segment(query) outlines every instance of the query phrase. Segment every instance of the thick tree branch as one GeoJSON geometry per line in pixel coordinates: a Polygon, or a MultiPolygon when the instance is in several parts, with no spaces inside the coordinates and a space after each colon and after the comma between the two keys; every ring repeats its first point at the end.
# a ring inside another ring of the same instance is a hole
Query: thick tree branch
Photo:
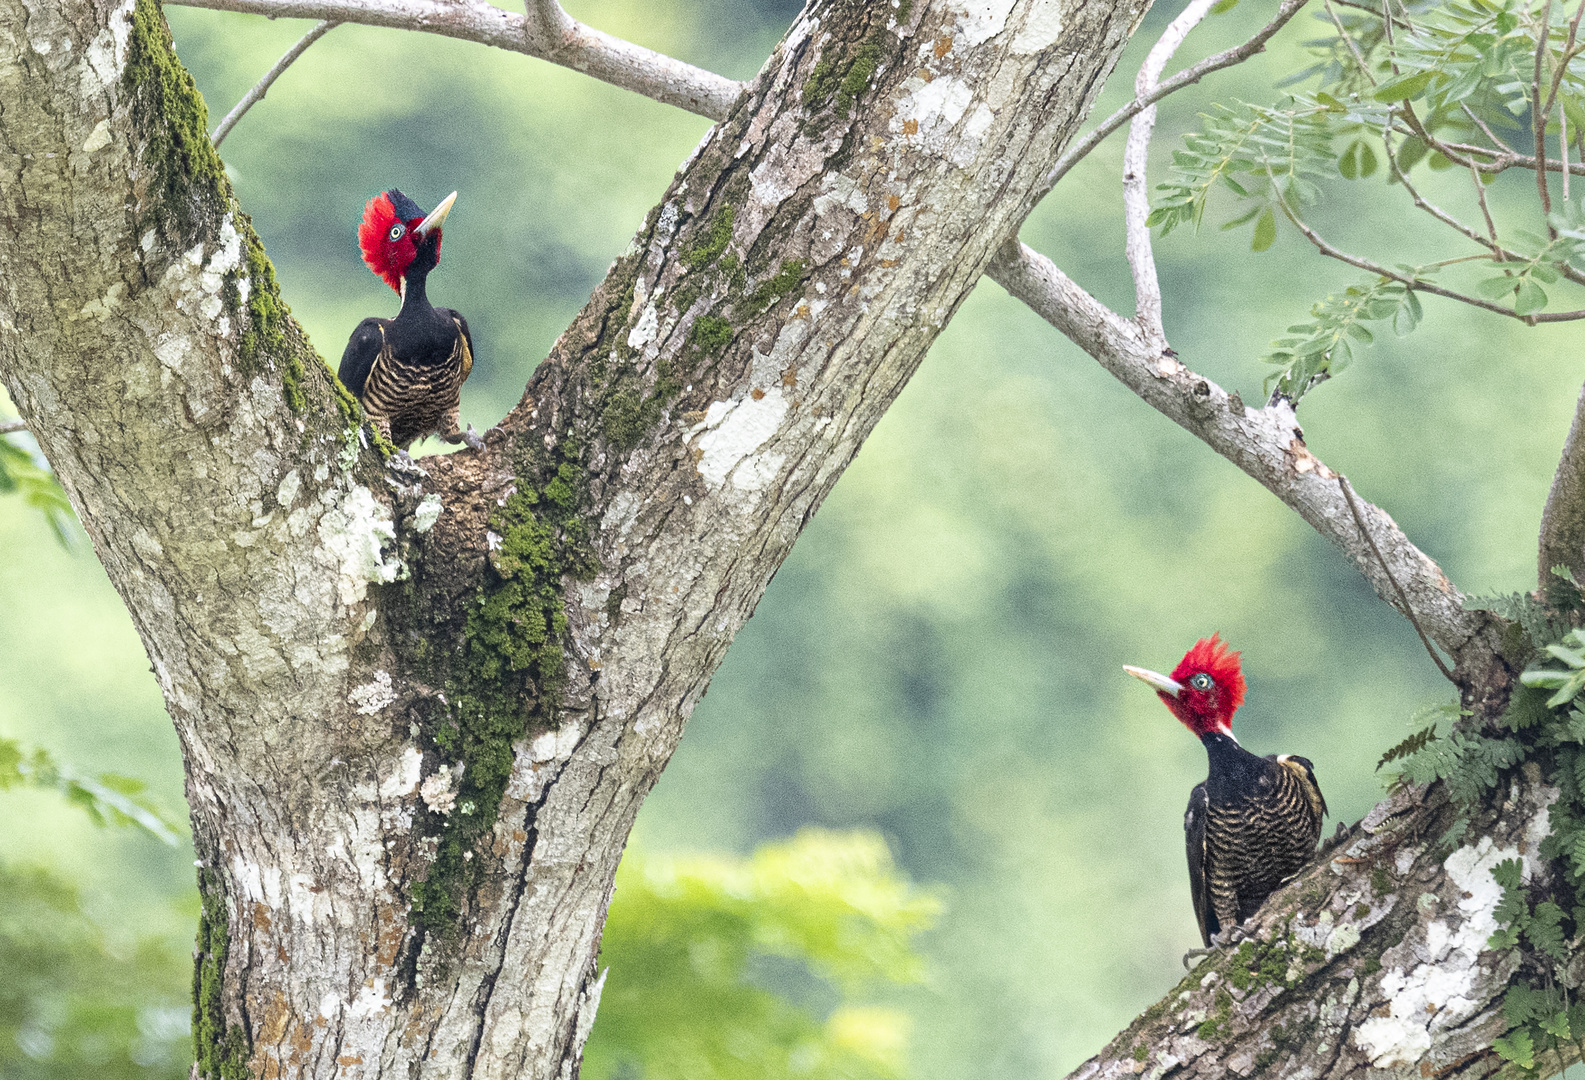
{"type": "Polygon", "coordinates": [[[1544,587],[1551,580],[1553,567],[1564,566],[1574,574],[1575,580],[1585,582],[1585,389],[1581,391],[1576,410],[1543,512],[1539,538],[1538,582],[1544,587]]]}
{"type": "Polygon", "coordinates": [[[5,435],[27,431],[27,425],[25,421],[19,418],[4,421],[0,421],[0,435],[5,435]]]}
{"type": "Polygon", "coordinates": [[[313,43],[339,23],[327,20],[319,22],[285,53],[225,116],[217,126],[210,139],[217,149],[229,133],[253,105],[264,98],[268,90],[284,71],[302,55],[313,43]]]}
{"type": "Polygon", "coordinates": [[[1427,634],[1458,661],[1479,659],[1481,668],[1495,649],[1485,614],[1463,610],[1462,597],[1435,562],[1411,543],[1386,512],[1362,500],[1362,513],[1383,552],[1380,562],[1359,530],[1333,472],[1307,449],[1293,409],[1285,402],[1254,410],[1180,363],[1173,353],[1156,348],[1140,330],[1079,287],[1048,259],[1015,239],[1004,245],[987,271],[988,275],[1086,351],[1141,398],[1259,481],[1346,555],[1381,598],[1402,612],[1404,601],[1383,568],[1388,564],[1427,634]]]}
{"type": "Polygon", "coordinates": [[[169,0],[174,3],[210,9],[358,24],[434,33],[537,57],[716,121],[725,117],[746,85],[626,41],[571,19],[561,12],[565,20],[544,18],[545,5],[536,0],[533,20],[478,0],[169,0]]]}

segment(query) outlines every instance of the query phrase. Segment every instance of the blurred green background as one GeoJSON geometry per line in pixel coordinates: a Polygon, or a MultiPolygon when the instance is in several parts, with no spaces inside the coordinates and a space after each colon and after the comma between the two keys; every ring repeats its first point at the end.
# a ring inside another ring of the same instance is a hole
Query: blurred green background
{"type": "MultiPolygon", "coordinates": [[[[808,529],[737,641],[638,823],[635,843],[648,859],[684,859],[689,851],[743,856],[809,826],[879,833],[903,874],[940,901],[940,915],[915,939],[923,970],[851,996],[767,960],[724,970],[793,1001],[817,1020],[910,1014],[912,1038],[881,1070],[925,1078],[1064,1075],[1178,979],[1182,950],[1197,943],[1183,865],[1180,813],[1205,768],[1203,750],[1120,664],[1169,668],[1195,638],[1218,630],[1243,653],[1250,694],[1236,725],[1247,747],[1310,756],[1335,814],[1352,821],[1379,796],[1373,765],[1419,705],[1450,697],[1409,627],[1294,515],[1241,473],[1144,405],[1036,317],[988,281],[976,290],[808,529]]],[[[463,396],[464,419],[482,428],[500,418],[708,125],[704,121],[531,59],[436,37],[341,26],[312,48],[228,138],[222,153],[300,320],[331,364],[360,317],[395,313],[395,296],[359,263],[354,231],[365,199],[395,185],[426,205],[459,189],[431,296],[468,314],[480,358],[463,396]]],[[[1397,520],[1469,592],[1533,588],[1536,525],[1583,374],[1573,325],[1532,329],[1427,297],[1427,323],[1410,338],[1391,338],[1303,402],[1308,444],[1397,520]]],[[[183,789],[177,744],[129,620],[89,551],[62,551],[44,518],[15,499],[0,500],[0,732],[80,766],[138,776],[178,812],[183,789]]],[[[184,1075],[175,1060],[196,901],[189,855],[128,831],[97,831],[50,792],[0,793],[0,865],[53,875],[30,893],[41,941],[51,918],[108,971],[155,950],[153,982],[118,1023],[138,1028],[126,1075],[184,1075]]],[[[1201,235],[1180,230],[1158,245],[1169,335],[1185,361],[1253,402],[1263,400],[1258,355],[1317,299],[1359,279],[1284,227],[1272,251],[1250,254],[1248,232],[1221,233],[1215,201],[1201,235]]],[[[799,8],[787,0],[573,0],[568,9],[591,24],[736,77],[750,78],[799,8]]],[[[1133,310],[1122,245],[1117,135],[1048,197],[1022,235],[1119,311],[1133,310]]],[[[178,49],[208,99],[214,123],[309,23],[170,8],[178,49]]],[[[1332,238],[1390,264],[1445,250],[1378,176],[1371,182],[1334,181],[1313,220],[1332,238]]],[[[1264,56],[1169,101],[1158,129],[1153,181],[1162,181],[1173,142],[1213,100],[1277,101],[1273,82],[1298,66],[1317,24],[1303,14],[1264,56]]],[[[1268,14],[1248,2],[1209,21],[1179,54],[1185,64],[1247,36],[1268,14]]],[[[1097,107],[1097,117],[1124,101],[1141,53],[1181,4],[1154,10],[1097,107]]],[[[594,1072],[638,1076],[619,1048],[601,1020],[590,1053],[594,1072]]],[[[1418,169],[1427,192],[1473,218],[1466,179],[1418,169]]],[[[1492,186],[1499,217],[1527,214],[1532,180],[1515,174],[1492,186]]],[[[648,978],[641,949],[606,988],[611,1001],[648,978]]],[[[34,1039],[15,1075],[58,1076],[34,1039]]]]}

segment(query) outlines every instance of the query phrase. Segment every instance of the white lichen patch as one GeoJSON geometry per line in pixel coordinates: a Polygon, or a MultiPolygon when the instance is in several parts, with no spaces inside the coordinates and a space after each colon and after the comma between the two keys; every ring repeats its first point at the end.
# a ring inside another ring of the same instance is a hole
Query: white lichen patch
{"type": "Polygon", "coordinates": [[[380,784],[379,795],[384,799],[395,799],[409,794],[419,785],[422,766],[422,753],[415,747],[409,746],[403,752],[398,762],[396,771],[380,784]]]}
{"type": "Polygon", "coordinates": [[[787,416],[790,404],[778,386],[756,397],[752,394],[734,402],[718,401],[710,403],[704,420],[685,436],[685,441],[692,441],[701,454],[696,466],[699,473],[712,488],[721,489],[730,476],[737,488],[753,491],[762,489],[780,466],[780,460],[753,460],[754,453],[772,438],[787,416]]]}
{"type": "MultiPolygon", "coordinates": [[[[902,93],[889,128],[895,134],[906,136],[921,149],[956,161],[966,154],[971,160],[974,140],[959,137],[955,129],[974,102],[974,90],[965,80],[949,75],[941,75],[927,82],[916,75],[904,81],[901,86],[902,93]]],[[[991,120],[988,110],[982,119],[976,109],[975,122],[982,135],[991,120]]]]}
{"type": "Polygon", "coordinates": [[[356,1018],[368,1017],[390,1009],[392,1000],[387,991],[386,982],[383,978],[373,978],[371,982],[360,990],[357,996],[349,1005],[347,1009],[349,1016],[356,1018]]]}
{"type": "Polygon", "coordinates": [[[1026,55],[1043,51],[1056,43],[1060,37],[1064,26],[1062,0],[1034,0],[1019,31],[1012,41],[1012,52],[1026,55]]]}
{"type": "Polygon", "coordinates": [[[443,510],[443,503],[439,495],[431,493],[424,496],[414,511],[413,516],[413,529],[419,533],[427,533],[436,523],[443,510]]]}
{"type": "MultiPolygon", "coordinates": [[[[456,805],[456,792],[452,789],[453,771],[450,766],[442,765],[435,773],[424,779],[420,789],[420,797],[431,812],[448,815],[456,805]]],[[[461,766],[455,772],[460,776],[461,766]]]]}
{"type": "Polygon", "coordinates": [[[337,506],[333,504],[321,517],[317,531],[322,545],[337,561],[340,571],[337,583],[338,598],[343,605],[351,606],[365,599],[369,582],[387,583],[397,580],[405,568],[398,558],[386,559],[383,548],[396,537],[390,509],[378,501],[367,487],[359,485],[352,488],[337,506]]]}
{"type": "Polygon", "coordinates": [[[84,100],[92,98],[120,81],[127,58],[132,16],[137,0],[124,0],[109,13],[106,26],[97,34],[86,49],[81,79],[84,100]]]}
{"type": "Polygon", "coordinates": [[[655,340],[658,334],[659,320],[656,305],[653,302],[646,304],[637,323],[628,335],[627,342],[630,348],[641,350],[655,340]]]}
{"type": "Polygon", "coordinates": [[[948,8],[958,15],[954,37],[954,45],[976,46],[1001,33],[1017,0],[954,0],[948,8]]]}
{"type": "Polygon", "coordinates": [[[300,488],[300,478],[296,470],[292,469],[288,471],[278,486],[276,493],[276,500],[280,507],[289,509],[295,500],[300,488]]]}
{"type": "Polygon", "coordinates": [[[1475,1014],[1481,1004],[1470,996],[1475,987],[1479,957],[1497,926],[1495,910],[1503,892],[1490,873],[1499,862],[1518,857],[1517,847],[1497,847],[1488,836],[1474,845],[1462,847],[1448,856],[1443,865],[1453,886],[1459,891],[1458,911],[1461,918],[1455,925],[1435,919],[1426,928],[1424,961],[1412,967],[1392,968],[1384,973],[1379,989],[1387,999],[1389,1015],[1369,1017],[1352,1033],[1355,1043],[1378,1069],[1410,1065],[1419,1061],[1432,1044],[1434,1031],[1459,1025],[1475,1014]]]}
{"type": "Polygon", "coordinates": [[[101,119],[91,131],[89,135],[82,145],[82,150],[86,153],[91,154],[109,145],[111,141],[111,136],[108,119],[101,119]]]}
{"type": "Polygon", "coordinates": [[[391,676],[384,669],[375,672],[373,681],[354,688],[348,695],[348,702],[356,707],[358,714],[371,715],[382,711],[397,700],[397,695],[393,687],[391,676]]]}
{"type": "Polygon", "coordinates": [[[573,722],[566,722],[559,729],[543,732],[528,744],[518,743],[515,748],[514,765],[506,793],[507,797],[525,802],[535,802],[543,792],[545,784],[555,772],[546,766],[566,761],[577,747],[583,735],[583,726],[573,722]]]}

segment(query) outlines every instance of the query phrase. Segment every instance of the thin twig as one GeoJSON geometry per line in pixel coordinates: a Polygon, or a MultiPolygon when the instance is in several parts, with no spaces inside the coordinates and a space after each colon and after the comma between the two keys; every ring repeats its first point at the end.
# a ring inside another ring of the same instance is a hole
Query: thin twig
{"type": "MultiPolygon", "coordinates": [[[[1564,166],[1561,171],[1562,191],[1562,199],[1566,205],[1570,202],[1570,174],[1568,168],[1568,136],[1566,116],[1566,111],[1560,102],[1558,107],[1560,131],[1560,155],[1564,166]]],[[[1585,10],[1585,2],[1582,2],[1582,10],[1585,10]]]]}
{"type": "Polygon", "coordinates": [[[1467,104],[1461,102],[1461,108],[1468,117],[1495,145],[1507,154],[1517,156],[1517,152],[1507,143],[1498,136],[1467,104]]]}
{"type": "Polygon", "coordinates": [[[1478,203],[1487,226],[1489,236],[1493,245],[1499,243],[1497,230],[1486,198],[1485,185],[1478,170],[1470,163],[1469,169],[1475,189],[1478,203]]]}
{"type": "MultiPolygon", "coordinates": [[[[1136,321],[1148,338],[1165,350],[1166,340],[1162,319],[1162,301],[1157,270],[1154,260],[1148,222],[1150,210],[1147,182],[1149,147],[1157,113],[1155,105],[1148,105],[1132,119],[1123,155],[1123,196],[1125,216],[1125,250],[1136,288],[1136,321]]],[[[1190,0],[1189,4],[1169,25],[1148,53],[1136,77],[1135,86],[1136,100],[1147,98],[1158,88],[1160,76],[1171,56],[1192,30],[1208,13],[1217,0],[1190,0]]]]}
{"type": "Polygon", "coordinates": [[[1494,251],[1498,250],[1495,240],[1489,240],[1422,196],[1399,165],[1390,141],[1391,134],[1390,126],[1383,131],[1383,144],[1392,177],[1398,181],[1410,195],[1415,206],[1470,239],[1494,251]]]}
{"type": "Polygon", "coordinates": [[[1521,315],[1514,311],[1483,299],[1463,294],[1405,274],[1372,261],[1343,251],[1328,243],[1297,215],[1285,198],[1279,194],[1277,205],[1288,219],[1322,254],[1381,277],[1395,281],[1417,290],[1451,299],[1533,325],[1541,323],[1576,321],[1585,318],[1585,310],[1553,313],[1533,313],[1521,315]]]}
{"type": "Polygon", "coordinates": [[[1569,25],[1569,30],[1558,66],[1551,83],[1542,115],[1550,115],[1551,107],[1555,103],[1562,81],[1575,54],[1575,45],[1582,16],[1585,16],[1585,3],[1582,3],[1569,25]]]}
{"type": "Polygon", "coordinates": [[[253,105],[264,98],[269,88],[286,69],[301,56],[304,51],[327,32],[340,24],[326,19],[318,23],[312,28],[276,62],[268,72],[250,89],[217,126],[211,138],[214,145],[217,149],[229,133],[253,105]]]}
{"type": "Polygon", "coordinates": [[[1093,131],[1064,152],[1035,193],[1037,199],[1048,193],[1074,166],[1091,152],[1107,137],[1140,112],[1175,92],[1195,83],[1208,74],[1240,63],[1261,52],[1268,40],[1303,7],[1307,0],[1283,0],[1274,18],[1244,44],[1209,57],[1163,82],[1147,95],[1136,95],[1135,99],[1112,114],[1093,131]]]}
{"type": "Polygon", "coordinates": [[[1338,473],[1337,478],[1359,531],[1367,542],[1387,578],[1401,601],[1403,613],[1410,622],[1439,671],[1450,681],[1456,682],[1454,675],[1441,658],[1420,623],[1406,593],[1397,580],[1366,525],[1351,485],[1344,474],[1338,473]]]}
{"type": "Polygon", "coordinates": [[[1359,49],[1357,44],[1346,30],[1341,22],[1332,6],[1332,0],[1324,0],[1325,8],[1327,13],[1338,33],[1339,37],[1343,40],[1361,72],[1373,87],[1377,85],[1377,81],[1369,69],[1366,59],[1359,49]]]}
{"type": "MultiPolygon", "coordinates": [[[[1379,19],[1383,18],[1383,11],[1354,0],[1333,0],[1337,5],[1359,11],[1379,19]]],[[[1395,24],[1409,29],[1410,24],[1394,15],[1392,20],[1395,24]]]]}
{"type": "MultiPolygon", "coordinates": [[[[1540,20],[1540,25],[1534,60],[1534,79],[1531,91],[1533,139],[1537,158],[1544,158],[1546,149],[1545,130],[1550,109],[1550,102],[1544,106],[1542,100],[1542,90],[1543,66],[1549,41],[1551,0],[1545,0],[1540,20]]],[[[1551,202],[1545,169],[1537,169],[1536,174],[1541,207],[1549,238],[1556,240],[1557,232],[1550,222],[1551,202]]]]}
{"type": "Polygon", "coordinates": [[[23,420],[19,418],[8,420],[0,421],[0,436],[27,431],[27,423],[23,420]]]}
{"type": "Polygon", "coordinates": [[[427,32],[534,56],[718,122],[726,117],[748,84],[704,70],[575,21],[564,35],[544,34],[539,17],[517,14],[481,0],[169,0],[186,6],[259,14],[274,18],[304,18],[427,32]]]}

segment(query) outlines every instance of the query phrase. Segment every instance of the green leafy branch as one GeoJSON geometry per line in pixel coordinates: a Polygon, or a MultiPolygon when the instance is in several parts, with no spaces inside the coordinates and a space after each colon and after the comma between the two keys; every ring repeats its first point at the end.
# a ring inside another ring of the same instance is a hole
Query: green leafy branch
{"type": "Polygon", "coordinates": [[[83,810],[97,826],[132,826],[170,846],[180,844],[179,828],[146,794],[146,785],[137,779],[113,773],[86,775],[58,762],[40,748],[26,749],[15,740],[0,738],[0,791],[23,786],[58,791],[72,804],[83,810]]]}
{"type": "Polygon", "coordinates": [[[1399,335],[1410,333],[1423,319],[1423,310],[1414,290],[1401,281],[1377,278],[1362,285],[1352,285],[1339,294],[1332,294],[1311,307],[1311,321],[1288,326],[1288,336],[1276,339],[1262,361],[1282,368],[1264,381],[1268,395],[1273,388],[1293,402],[1298,402],[1305,392],[1344,368],[1352,361],[1356,348],[1374,343],[1374,333],[1363,324],[1387,320],[1399,335]]]}
{"type": "Polygon", "coordinates": [[[27,450],[11,441],[7,436],[0,434],[0,494],[18,494],[29,505],[42,512],[62,543],[69,543],[72,536],[71,527],[74,517],[69,503],[54,475],[39,465],[27,450]]]}

